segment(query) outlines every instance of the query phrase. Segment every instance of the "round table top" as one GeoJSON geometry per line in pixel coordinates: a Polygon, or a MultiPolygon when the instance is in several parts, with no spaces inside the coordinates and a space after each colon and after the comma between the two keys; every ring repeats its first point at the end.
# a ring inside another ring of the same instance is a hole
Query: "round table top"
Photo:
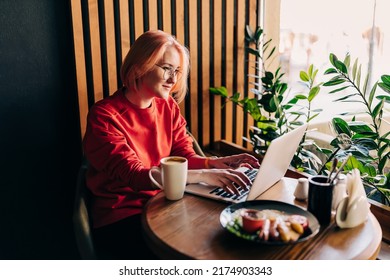
{"type": "MultiPolygon", "coordinates": [[[[264,259],[271,260],[294,259],[312,259],[316,260],[331,259],[375,259],[380,249],[382,234],[381,228],[375,216],[370,212],[367,220],[362,224],[354,228],[346,229],[341,229],[332,221],[330,225],[321,228],[318,234],[310,239],[299,243],[287,245],[267,245],[255,243],[234,236],[222,227],[219,220],[220,214],[228,205],[224,203],[188,194],[184,195],[183,199],[176,201],[170,201],[165,198],[163,191],[150,200],[145,207],[142,220],[147,242],[154,252],[163,259],[264,259]]],[[[306,209],[306,203],[295,200],[293,195],[296,184],[296,179],[284,178],[280,182],[261,195],[258,199],[276,200],[299,206],[306,209]]]]}

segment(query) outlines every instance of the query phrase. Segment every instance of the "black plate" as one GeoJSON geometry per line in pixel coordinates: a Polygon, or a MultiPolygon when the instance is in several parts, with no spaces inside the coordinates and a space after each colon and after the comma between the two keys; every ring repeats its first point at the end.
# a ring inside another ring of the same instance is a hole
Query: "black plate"
{"type": "Polygon", "coordinates": [[[314,215],[307,211],[297,206],[290,204],[278,201],[268,200],[254,200],[230,205],[223,210],[220,215],[220,222],[223,228],[224,228],[231,233],[243,239],[248,240],[259,243],[271,245],[286,245],[301,242],[309,239],[315,236],[319,232],[320,226],[318,221],[314,215]],[[243,208],[261,210],[277,210],[283,212],[288,215],[296,214],[304,216],[308,218],[309,223],[309,227],[301,237],[295,242],[285,243],[281,241],[264,241],[257,237],[257,234],[250,234],[246,232],[238,225],[234,221],[238,215],[236,211],[243,208]]]}

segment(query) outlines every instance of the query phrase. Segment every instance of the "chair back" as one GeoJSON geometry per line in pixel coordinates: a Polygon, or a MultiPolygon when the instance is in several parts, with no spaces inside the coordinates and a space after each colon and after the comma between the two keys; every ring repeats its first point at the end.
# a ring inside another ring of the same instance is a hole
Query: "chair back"
{"type": "Polygon", "coordinates": [[[97,259],[97,257],[94,246],[93,239],[91,231],[92,225],[88,209],[89,209],[89,203],[91,198],[91,194],[86,185],[86,174],[88,167],[88,163],[83,163],[79,170],[76,188],[74,208],[73,215],[73,219],[74,231],[79,252],[82,259],[87,259],[92,260],[97,259]]]}

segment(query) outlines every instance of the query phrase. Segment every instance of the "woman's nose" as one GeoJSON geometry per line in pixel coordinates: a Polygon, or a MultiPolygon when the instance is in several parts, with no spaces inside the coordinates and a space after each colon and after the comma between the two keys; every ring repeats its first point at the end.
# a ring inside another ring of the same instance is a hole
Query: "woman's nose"
{"type": "Polygon", "coordinates": [[[167,81],[167,82],[172,83],[176,83],[177,81],[177,76],[175,75],[170,75],[167,81]]]}

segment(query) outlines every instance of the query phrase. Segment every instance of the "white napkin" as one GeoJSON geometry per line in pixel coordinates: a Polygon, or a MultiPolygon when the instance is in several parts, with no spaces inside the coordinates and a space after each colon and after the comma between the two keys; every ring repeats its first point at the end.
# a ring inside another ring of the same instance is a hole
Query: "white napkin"
{"type": "Polygon", "coordinates": [[[348,196],[341,201],[338,205],[336,212],[336,218],[335,216],[336,224],[341,228],[350,228],[355,227],[361,224],[366,221],[369,213],[369,209],[370,205],[368,202],[361,178],[360,173],[358,169],[354,169],[351,174],[347,174],[347,188],[348,196]]]}
{"type": "Polygon", "coordinates": [[[366,196],[366,195],[363,184],[361,178],[359,169],[354,168],[350,174],[347,174],[347,186],[348,198],[347,213],[355,199],[361,196],[367,197],[366,196]]]}

